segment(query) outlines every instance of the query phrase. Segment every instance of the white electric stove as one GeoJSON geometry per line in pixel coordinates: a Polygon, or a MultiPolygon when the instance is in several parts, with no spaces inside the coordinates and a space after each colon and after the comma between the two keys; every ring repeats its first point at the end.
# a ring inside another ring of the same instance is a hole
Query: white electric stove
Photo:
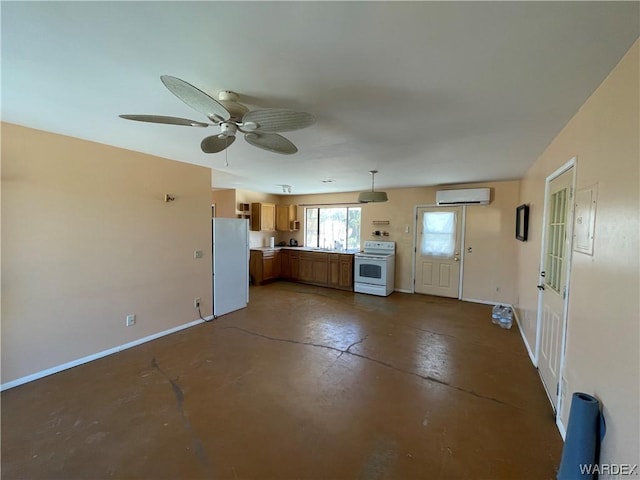
{"type": "Polygon", "coordinates": [[[395,242],[365,241],[363,252],[355,254],[354,277],[354,291],[356,292],[382,296],[387,296],[391,294],[394,289],[395,265],[395,242]]]}

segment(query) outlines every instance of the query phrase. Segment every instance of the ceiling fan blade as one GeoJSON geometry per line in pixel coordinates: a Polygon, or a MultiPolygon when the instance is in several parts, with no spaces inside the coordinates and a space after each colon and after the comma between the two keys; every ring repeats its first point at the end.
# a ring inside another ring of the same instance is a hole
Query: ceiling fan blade
{"type": "Polygon", "coordinates": [[[231,136],[223,137],[222,138],[217,135],[215,135],[204,138],[201,143],[201,148],[204,153],[217,153],[225,149],[235,141],[235,137],[231,136]]]}
{"type": "Polygon", "coordinates": [[[168,116],[152,115],[123,114],[122,114],[119,117],[130,120],[145,122],[165,124],[178,125],[197,127],[207,127],[208,124],[188,119],[168,116]]]}
{"type": "Polygon", "coordinates": [[[284,109],[259,109],[248,112],[241,121],[246,125],[245,130],[258,130],[262,132],[282,132],[295,130],[305,128],[314,124],[316,120],[314,116],[305,112],[300,112],[284,109]],[[255,127],[250,128],[251,124],[255,124],[255,127]]]}
{"type": "Polygon", "coordinates": [[[229,120],[230,114],[226,108],[220,103],[194,86],[176,77],[165,75],[160,77],[164,85],[175,95],[185,103],[214,121],[224,121],[229,120]]]}
{"type": "Polygon", "coordinates": [[[250,132],[245,135],[245,140],[252,145],[275,153],[284,154],[295,154],[298,150],[296,146],[283,136],[273,133],[250,132]]]}

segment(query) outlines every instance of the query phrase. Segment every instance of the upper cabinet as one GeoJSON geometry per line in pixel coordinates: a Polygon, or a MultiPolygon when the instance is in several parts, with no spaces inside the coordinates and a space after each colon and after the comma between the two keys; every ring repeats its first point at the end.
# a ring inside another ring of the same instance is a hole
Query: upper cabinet
{"type": "Polygon", "coordinates": [[[279,231],[298,231],[299,229],[300,223],[297,219],[297,205],[276,205],[276,229],[279,231]]]}
{"type": "Polygon", "coordinates": [[[267,203],[251,203],[251,210],[250,229],[253,231],[275,231],[275,220],[276,218],[275,205],[267,203]]]}
{"type": "Polygon", "coordinates": [[[242,203],[242,202],[238,204],[238,209],[236,213],[237,218],[242,219],[250,219],[251,217],[250,203],[242,203]]]}

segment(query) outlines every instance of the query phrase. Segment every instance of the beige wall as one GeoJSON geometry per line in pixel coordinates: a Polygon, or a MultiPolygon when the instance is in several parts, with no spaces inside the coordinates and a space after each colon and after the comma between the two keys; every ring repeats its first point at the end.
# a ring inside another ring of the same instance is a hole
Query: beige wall
{"type": "MultiPolygon", "coordinates": [[[[277,195],[256,192],[238,189],[236,192],[236,203],[250,203],[254,202],[265,203],[270,203],[274,204],[283,203],[277,195]]],[[[279,236],[277,232],[250,231],[250,247],[257,247],[268,246],[270,237],[276,237],[275,240],[277,244],[279,236]]]]}
{"type": "MultiPolygon", "coordinates": [[[[236,218],[239,212],[238,209],[240,203],[253,203],[290,204],[289,196],[271,194],[239,189],[223,189],[221,190],[213,190],[211,194],[212,203],[216,205],[216,217],[236,218]]],[[[275,244],[282,241],[288,242],[292,235],[290,232],[276,232],[250,231],[250,247],[259,247],[268,246],[270,238],[274,237],[275,244]]]]}
{"type": "MultiPolygon", "coordinates": [[[[386,189],[390,200],[384,203],[354,204],[362,207],[362,218],[361,241],[378,239],[371,234],[375,230],[387,230],[391,234],[383,240],[396,242],[396,290],[411,291],[413,279],[413,254],[415,219],[415,206],[435,204],[436,191],[440,189],[489,187],[492,193],[491,204],[486,206],[467,206],[466,211],[466,247],[471,246],[474,252],[464,257],[463,298],[477,301],[488,302],[514,303],[516,270],[515,210],[518,203],[519,181],[488,183],[400,189],[386,189]],[[389,220],[389,226],[373,226],[373,220],[389,220]],[[409,232],[404,231],[409,227],[409,232]]],[[[289,197],[288,201],[298,204],[353,203],[357,198],[357,192],[317,195],[300,195],[289,197]]],[[[304,207],[298,207],[298,219],[304,219],[304,207]]],[[[304,239],[302,231],[295,236],[302,243],[304,239]]]]}
{"type": "Polygon", "coordinates": [[[211,202],[215,207],[215,216],[219,218],[236,218],[236,212],[237,208],[236,199],[236,189],[222,189],[220,190],[213,190],[211,196],[211,202]]]}
{"type": "Polygon", "coordinates": [[[521,188],[521,201],[531,204],[531,241],[518,246],[518,296],[529,342],[535,344],[538,266],[540,257],[545,178],[573,157],[577,157],[577,189],[597,184],[598,195],[594,251],[593,256],[574,252],[572,258],[564,377],[567,383],[561,416],[563,424],[567,426],[571,397],[576,390],[592,394],[601,400],[607,424],[607,432],[602,448],[601,463],[640,463],[640,392],[639,217],[640,126],[639,121],[639,45],[637,41],[620,63],[560,133],[525,175],[521,188]]]}
{"type": "Polygon", "coordinates": [[[211,193],[209,169],[9,124],[2,125],[2,384],[188,323],[199,318],[192,299],[202,297],[202,315],[211,314],[211,241],[210,218],[211,193]],[[125,328],[126,314],[137,314],[137,325],[125,328]],[[174,194],[177,200],[167,203],[163,201],[165,193],[174,194]],[[194,250],[202,250],[205,258],[194,260],[194,250]]]}

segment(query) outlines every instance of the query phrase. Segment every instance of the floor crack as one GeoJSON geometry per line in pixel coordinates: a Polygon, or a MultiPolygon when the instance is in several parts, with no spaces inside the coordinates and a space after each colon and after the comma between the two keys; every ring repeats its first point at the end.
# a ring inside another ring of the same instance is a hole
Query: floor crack
{"type": "Polygon", "coordinates": [[[184,409],[184,392],[177,382],[168,375],[165,371],[161,369],[155,357],[152,357],[151,366],[168,381],[172,388],[176,401],[178,412],[182,418],[185,429],[191,434],[194,450],[200,461],[205,467],[210,468],[210,463],[201,440],[196,435],[184,409]]]}
{"type": "Polygon", "coordinates": [[[338,352],[342,354],[347,352],[346,350],[342,350],[338,348],[322,344],[318,344],[310,342],[304,342],[290,339],[286,339],[274,337],[269,336],[248,330],[240,327],[232,326],[226,326],[225,329],[235,329],[251,335],[274,341],[303,345],[310,346],[332,350],[338,352]]]}
{"type": "Polygon", "coordinates": [[[372,362],[405,374],[417,377],[421,379],[439,384],[473,396],[503,405],[510,405],[494,397],[483,395],[474,391],[450,384],[444,381],[428,375],[423,375],[410,371],[399,368],[389,363],[362,354],[351,352],[350,349],[355,346],[364,342],[368,335],[353,343],[343,350],[338,348],[326,345],[268,336],[239,327],[233,326],[226,326],[225,329],[236,329],[248,334],[269,340],[287,343],[310,346],[327,349],[339,352],[339,354],[336,358],[337,361],[342,355],[347,354],[372,362]]]}

